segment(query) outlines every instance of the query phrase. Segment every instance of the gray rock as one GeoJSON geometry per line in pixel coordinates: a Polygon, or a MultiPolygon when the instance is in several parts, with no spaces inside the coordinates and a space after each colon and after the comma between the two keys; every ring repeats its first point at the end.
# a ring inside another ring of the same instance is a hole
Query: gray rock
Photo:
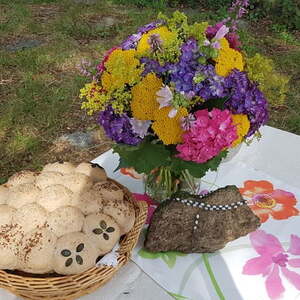
{"type": "Polygon", "coordinates": [[[227,186],[211,193],[204,197],[194,196],[183,194],[177,195],[179,200],[167,200],[158,207],[155,212],[148,230],[145,245],[146,249],[153,252],[168,251],[178,251],[186,253],[195,253],[214,252],[224,247],[229,242],[256,230],[260,225],[259,219],[243,201],[243,199],[237,187],[233,186],[227,186]],[[207,210],[199,207],[199,202],[218,207],[232,204],[231,209],[207,210]],[[187,200],[188,204],[181,202],[181,200],[187,200]],[[238,203],[237,205],[232,203],[238,203]]]}
{"type": "Polygon", "coordinates": [[[244,20],[238,20],[237,23],[237,25],[239,29],[243,29],[244,30],[249,28],[249,26],[250,26],[248,21],[244,20]]]}
{"type": "Polygon", "coordinates": [[[104,17],[102,20],[103,24],[108,27],[110,27],[114,25],[115,25],[116,21],[113,17],[111,17],[107,16],[109,17],[104,17]]]}
{"type": "Polygon", "coordinates": [[[14,44],[8,45],[5,47],[7,51],[15,52],[16,51],[28,49],[40,46],[43,42],[38,40],[22,40],[14,44]]]}
{"type": "Polygon", "coordinates": [[[97,0],[73,0],[73,2],[77,4],[81,4],[92,5],[97,3],[97,0]]]}
{"type": "Polygon", "coordinates": [[[104,30],[115,25],[117,23],[117,19],[116,21],[113,17],[104,17],[95,24],[95,28],[98,30],[104,30]]]}
{"type": "Polygon", "coordinates": [[[92,132],[86,132],[88,133],[80,132],[76,132],[71,134],[61,136],[59,140],[68,142],[73,146],[80,148],[87,148],[93,145],[94,143],[94,133],[92,132]]]}

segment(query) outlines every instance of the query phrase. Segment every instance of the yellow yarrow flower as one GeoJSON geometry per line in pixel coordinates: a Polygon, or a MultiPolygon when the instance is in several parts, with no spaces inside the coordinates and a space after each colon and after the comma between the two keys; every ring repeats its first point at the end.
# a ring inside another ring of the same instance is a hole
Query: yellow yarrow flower
{"type": "Polygon", "coordinates": [[[254,81],[259,83],[259,89],[264,93],[265,97],[271,105],[278,106],[283,105],[286,100],[287,93],[289,88],[289,77],[282,74],[276,72],[274,62],[270,59],[259,54],[257,54],[253,57],[249,58],[246,57],[246,68],[247,74],[250,80],[254,81]]]}
{"type": "Polygon", "coordinates": [[[230,48],[228,41],[224,38],[220,39],[221,48],[219,51],[218,57],[216,59],[215,58],[216,64],[215,68],[217,75],[226,77],[233,69],[237,69],[241,71],[243,71],[244,67],[244,63],[242,54],[238,51],[234,49],[230,48]]]}
{"type": "Polygon", "coordinates": [[[95,112],[100,110],[103,109],[109,98],[106,94],[104,94],[102,89],[94,80],[93,82],[86,84],[80,91],[80,98],[86,98],[87,101],[82,103],[81,109],[86,109],[88,110],[87,114],[91,115],[95,112]]]}
{"type": "Polygon", "coordinates": [[[177,38],[177,33],[175,32],[171,32],[166,26],[162,26],[149,31],[148,33],[143,34],[137,46],[137,55],[140,56],[145,56],[151,52],[151,48],[149,43],[148,42],[150,36],[154,34],[158,34],[162,42],[162,47],[165,48],[171,45],[177,38]]]}
{"type": "Polygon", "coordinates": [[[154,111],[158,110],[159,104],[157,101],[157,97],[156,93],[163,86],[162,80],[152,73],[148,73],[142,81],[135,85],[132,89],[132,93],[131,110],[134,118],[141,120],[154,120],[154,111]]]}
{"type": "Polygon", "coordinates": [[[154,131],[165,145],[181,143],[182,141],[182,135],[184,131],[181,127],[181,118],[188,115],[188,111],[184,108],[180,108],[174,118],[169,118],[168,114],[172,108],[170,107],[164,107],[155,111],[154,116],[155,122],[152,124],[152,128],[154,131]]]}
{"type": "Polygon", "coordinates": [[[119,88],[123,88],[125,84],[132,85],[139,81],[140,76],[143,70],[142,69],[139,60],[135,58],[136,52],[134,49],[126,50],[116,49],[110,54],[109,59],[105,62],[106,71],[102,74],[101,78],[101,82],[104,89],[108,92],[119,88]]]}
{"type": "Polygon", "coordinates": [[[238,138],[232,143],[231,147],[234,147],[240,144],[248,132],[250,128],[250,122],[247,116],[248,115],[240,114],[235,114],[233,115],[232,116],[233,124],[236,126],[238,138]]]}

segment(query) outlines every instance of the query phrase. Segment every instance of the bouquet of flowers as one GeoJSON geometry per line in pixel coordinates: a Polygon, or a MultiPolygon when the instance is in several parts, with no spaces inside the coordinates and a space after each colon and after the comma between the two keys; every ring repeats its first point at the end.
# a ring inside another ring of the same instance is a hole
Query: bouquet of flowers
{"type": "Polygon", "coordinates": [[[247,58],[241,51],[241,44],[236,33],[223,22],[211,26],[206,22],[189,24],[186,15],[176,11],[171,18],[159,13],[158,20],[139,28],[138,32],[129,36],[122,44],[109,50],[102,61],[97,67],[97,73],[92,82],[85,85],[81,92],[81,98],[87,99],[81,106],[91,114],[97,113],[99,123],[111,139],[116,142],[112,149],[120,155],[120,168],[131,167],[137,172],[146,174],[156,186],[164,187],[168,194],[177,190],[182,180],[192,183],[190,177],[200,178],[210,169],[215,171],[229,150],[259,134],[259,128],[268,121],[268,106],[267,101],[257,82],[250,78],[256,75],[253,69],[250,76],[247,67],[247,58]]]}

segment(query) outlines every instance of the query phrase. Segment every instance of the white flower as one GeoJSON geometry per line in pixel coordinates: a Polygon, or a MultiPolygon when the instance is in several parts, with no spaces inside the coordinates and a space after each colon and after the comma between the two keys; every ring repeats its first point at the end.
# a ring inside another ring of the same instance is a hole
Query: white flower
{"type": "MultiPolygon", "coordinates": [[[[160,104],[159,109],[163,108],[164,107],[168,107],[172,105],[173,94],[170,88],[167,85],[162,88],[155,94],[159,97],[157,97],[157,102],[160,104]]],[[[169,118],[174,118],[176,115],[178,111],[177,109],[173,108],[168,113],[169,118]]]]}
{"type": "Polygon", "coordinates": [[[158,97],[157,96],[157,101],[160,105],[159,108],[168,107],[166,106],[171,106],[171,102],[173,98],[173,96],[172,92],[168,86],[164,86],[166,87],[162,87],[156,94],[158,97]]]}
{"type": "Polygon", "coordinates": [[[139,120],[134,118],[131,118],[130,121],[130,123],[135,134],[136,133],[140,138],[144,138],[148,131],[150,124],[151,126],[151,121],[146,120],[146,121],[139,120]]]}
{"type": "Polygon", "coordinates": [[[223,38],[229,31],[229,29],[226,25],[222,25],[218,31],[217,32],[214,38],[217,40],[219,40],[223,38]]]}
{"type": "Polygon", "coordinates": [[[215,35],[211,42],[210,41],[206,39],[204,42],[204,45],[207,46],[211,45],[210,46],[215,49],[220,49],[221,46],[219,40],[225,37],[225,35],[229,32],[229,28],[225,25],[222,25],[215,35]]]}
{"type": "Polygon", "coordinates": [[[174,118],[176,115],[178,111],[177,109],[173,108],[169,111],[168,116],[170,118],[174,118]]]}

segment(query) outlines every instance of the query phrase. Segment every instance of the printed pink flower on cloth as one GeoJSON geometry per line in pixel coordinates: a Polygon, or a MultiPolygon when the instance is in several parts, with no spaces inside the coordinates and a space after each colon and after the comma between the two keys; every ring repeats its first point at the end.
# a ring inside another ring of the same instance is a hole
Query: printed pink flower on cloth
{"type": "Polygon", "coordinates": [[[277,299],[282,296],[285,291],[280,275],[282,274],[296,289],[300,290],[300,274],[288,269],[288,266],[294,268],[300,268],[300,236],[291,235],[290,248],[286,251],[282,246],[280,242],[276,237],[262,230],[258,230],[249,234],[251,243],[253,247],[260,256],[251,259],[247,261],[243,268],[243,274],[248,275],[261,275],[266,278],[265,285],[269,299],[277,299]],[[296,254],[298,258],[293,258],[296,254]]]}
{"type": "Polygon", "coordinates": [[[203,163],[216,156],[223,150],[230,146],[238,137],[236,128],[232,120],[231,114],[229,110],[222,110],[214,108],[211,112],[205,109],[194,112],[195,118],[196,118],[190,129],[183,134],[183,144],[179,144],[176,148],[179,153],[177,156],[186,161],[193,161],[197,163],[203,163]]]}
{"type": "Polygon", "coordinates": [[[249,180],[244,182],[244,187],[239,189],[243,197],[248,201],[248,205],[252,210],[260,219],[261,223],[266,222],[271,215],[274,219],[281,220],[286,219],[295,216],[299,216],[299,210],[294,206],[297,204],[297,200],[294,194],[280,189],[274,189],[272,182],[261,180],[263,181],[257,181],[249,180]]]}
{"type": "Polygon", "coordinates": [[[144,194],[140,194],[134,193],[133,195],[135,199],[135,200],[139,201],[143,201],[147,202],[148,206],[148,213],[147,217],[146,224],[150,224],[152,216],[154,212],[157,207],[157,206],[148,195],[144,194]]]}

